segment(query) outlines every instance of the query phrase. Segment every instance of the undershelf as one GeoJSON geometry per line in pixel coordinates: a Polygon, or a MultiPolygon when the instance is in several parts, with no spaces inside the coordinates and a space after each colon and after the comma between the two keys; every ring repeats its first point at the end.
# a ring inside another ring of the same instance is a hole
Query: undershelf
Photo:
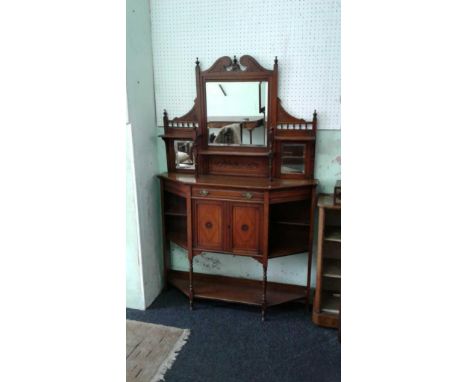
{"type": "MultiPolygon", "coordinates": [[[[257,306],[261,306],[263,291],[262,281],[244,279],[222,276],[193,273],[193,283],[194,297],[200,299],[217,300],[257,306]]],[[[306,288],[303,286],[267,282],[267,306],[273,306],[297,300],[304,299],[306,294],[306,288]]],[[[180,290],[187,296],[189,296],[189,276],[188,272],[174,271],[168,271],[168,282],[180,290]]]]}

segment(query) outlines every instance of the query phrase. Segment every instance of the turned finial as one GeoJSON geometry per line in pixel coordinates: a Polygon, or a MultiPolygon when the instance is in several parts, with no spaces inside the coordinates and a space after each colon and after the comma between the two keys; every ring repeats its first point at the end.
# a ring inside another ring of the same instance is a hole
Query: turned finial
{"type": "Polygon", "coordinates": [[[198,57],[196,59],[196,66],[199,66],[199,62],[200,64],[198,57]]]}
{"type": "Polygon", "coordinates": [[[274,64],[277,65],[278,64],[278,60],[276,55],[275,57],[274,64]]]}

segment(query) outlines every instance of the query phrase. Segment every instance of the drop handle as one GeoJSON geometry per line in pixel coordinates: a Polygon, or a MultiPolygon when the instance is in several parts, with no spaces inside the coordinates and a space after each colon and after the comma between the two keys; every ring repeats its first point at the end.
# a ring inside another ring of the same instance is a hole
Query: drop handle
{"type": "Polygon", "coordinates": [[[199,193],[201,196],[207,196],[209,194],[208,190],[204,189],[202,190],[200,190],[199,193]]]}
{"type": "Polygon", "coordinates": [[[249,192],[246,192],[242,194],[243,197],[250,200],[251,198],[252,200],[253,194],[249,192]]]}

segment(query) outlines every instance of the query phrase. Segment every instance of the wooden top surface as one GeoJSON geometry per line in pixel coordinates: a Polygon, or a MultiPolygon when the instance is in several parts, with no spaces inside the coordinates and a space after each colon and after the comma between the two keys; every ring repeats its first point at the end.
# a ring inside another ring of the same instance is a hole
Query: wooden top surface
{"type": "Polygon", "coordinates": [[[274,179],[271,181],[267,178],[232,176],[208,175],[201,175],[197,178],[195,178],[194,174],[174,173],[164,173],[157,176],[161,178],[186,184],[205,186],[211,186],[230,187],[254,189],[276,189],[307,186],[317,185],[318,181],[314,179],[274,179]]]}
{"type": "Polygon", "coordinates": [[[318,207],[324,208],[337,209],[337,210],[341,209],[341,205],[340,204],[336,205],[333,202],[333,194],[320,194],[319,196],[318,203],[318,207]]]}

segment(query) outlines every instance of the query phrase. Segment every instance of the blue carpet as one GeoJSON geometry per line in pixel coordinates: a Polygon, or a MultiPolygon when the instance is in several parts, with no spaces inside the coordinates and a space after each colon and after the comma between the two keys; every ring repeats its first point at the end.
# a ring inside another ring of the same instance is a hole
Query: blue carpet
{"type": "Polygon", "coordinates": [[[127,318],[146,322],[191,329],[191,334],[188,341],[179,354],[173,366],[165,375],[165,382],[329,382],[340,381],[340,344],[338,343],[336,330],[317,327],[312,323],[310,312],[306,313],[303,304],[294,303],[268,308],[266,322],[261,321],[260,308],[228,303],[198,300],[194,300],[194,311],[190,311],[187,297],[177,290],[170,287],[160,295],[148,310],[142,311],[127,309],[127,318]]]}

